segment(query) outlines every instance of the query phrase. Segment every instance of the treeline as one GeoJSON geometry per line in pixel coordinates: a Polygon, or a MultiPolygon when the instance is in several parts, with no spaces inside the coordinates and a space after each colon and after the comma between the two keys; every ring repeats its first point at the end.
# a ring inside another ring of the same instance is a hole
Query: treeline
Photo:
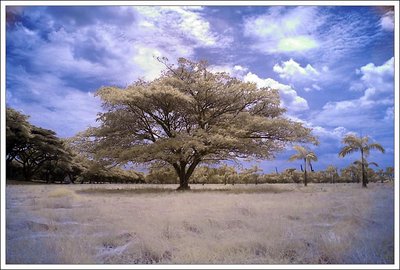
{"type": "MultiPolygon", "coordinates": [[[[227,184],[231,185],[240,184],[256,184],[254,185],[269,183],[267,184],[282,183],[303,183],[303,172],[294,168],[289,168],[282,172],[278,173],[263,174],[257,166],[239,171],[234,167],[226,165],[219,167],[214,167],[200,166],[195,170],[192,183],[197,184],[227,184]]],[[[359,183],[362,181],[361,164],[353,164],[348,167],[339,170],[335,167],[330,165],[325,170],[317,171],[311,171],[308,176],[309,183],[359,183]]],[[[163,167],[155,167],[150,170],[146,177],[146,183],[163,184],[176,184],[180,182],[173,170],[163,167]]],[[[366,172],[369,182],[376,182],[393,181],[394,173],[393,167],[388,167],[384,170],[381,169],[376,171],[371,168],[367,168],[366,172]]]]}
{"type": "Polygon", "coordinates": [[[48,183],[130,183],[144,183],[144,175],[140,173],[130,170],[124,170],[118,167],[109,168],[74,152],[67,141],[57,137],[55,132],[51,130],[40,128],[29,123],[28,119],[29,117],[11,108],[6,108],[6,171],[7,179],[23,180],[28,181],[38,181],[48,183]]]}
{"type": "MultiPolygon", "coordinates": [[[[38,127],[29,123],[27,116],[11,108],[6,108],[6,173],[8,179],[43,182],[48,183],[140,183],[163,184],[179,184],[179,178],[173,168],[159,164],[152,165],[147,174],[121,168],[116,166],[112,167],[104,165],[79,153],[85,151],[77,151],[69,141],[57,137],[54,131],[38,127]]],[[[192,184],[252,184],[277,183],[303,183],[303,167],[299,170],[291,168],[279,173],[263,174],[261,169],[256,166],[238,171],[235,167],[226,165],[218,167],[210,167],[202,165],[196,168],[192,176],[192,184]]],[[[313,171],[311,166],[311,170],[308,175],[308,182],[315,183],[346,183],[362,181],[362,162],[357,161],[346,168],[339,170],[332,165],[321,171],[313,171]]],[[[369,182],[375,182],[392,181],[394,177],[394,171],[393,167],[375,170],[371,168],[379,165],[373,162],[368,163],[364,162],[365,174],[369,182]]]]}

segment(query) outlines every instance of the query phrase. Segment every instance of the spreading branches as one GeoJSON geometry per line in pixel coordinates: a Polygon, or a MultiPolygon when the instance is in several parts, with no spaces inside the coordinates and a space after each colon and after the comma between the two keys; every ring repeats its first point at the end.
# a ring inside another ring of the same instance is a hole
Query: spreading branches
{"type": "Polygon", "coordinates": [[[98,121],[100,125],[86,134],[91,139],[87,141],[91,145],[90,150],[96,158],[111,160],[118,163],[131,162],[150,162],[161,161],[174,167],[177,174],[184,175],[187,180],[197,165],[206,160],[236,159],[240,157],[273,158],[274,154],[284,149],[288,143],[301,142],[315,142],[316,140],[311,134],[311,130],[298,123],[284,117],[285,110],[281,108],[278,91],[270,88],[258,88],[255,84],[243,82],[224,73],[209,72],[206,61],[194,62],[181,58],[176,65],[170,64],[166,58],[157,58],[166,68],[161,77],[149,82],[139,81],[125,88],[111,87],[104,87],[98,90],[96,94],[102,100],[104,112],[99,114],[98,121]]]}

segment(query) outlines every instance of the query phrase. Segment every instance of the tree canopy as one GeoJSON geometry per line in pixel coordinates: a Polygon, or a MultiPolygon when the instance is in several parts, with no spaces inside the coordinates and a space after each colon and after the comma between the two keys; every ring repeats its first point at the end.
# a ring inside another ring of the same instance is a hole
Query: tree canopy
{"type": "Polygon", "coordinates": [[[17,111],[12,108],[7,107],[6,110],[6,156],[7,164],[8,166],[23,149],[23,145],[25,145],[28,139],[31,138],[31,126],[28,120],[28,116],[25,115],[17,111]]]}
{"type": "Polygon", "coordinates": [[[266,88],[257,88],[256,84],[243,82],[225,73],[209,71],[206,61],[194,62],[181,58],[176,65],[169,64],[167,59],[158,59],[165,64],[166,69],[160,77],[150,82],[140,80],[125,88],[110,86],[100,88],[96,94],[102,101],[103,110],[98,117],[99,126],[87,130],[79,137],[85,141],[87,149],[95,158],[106,162],[122,164],[131,162],[140,163],[162,162],[173,167],[180,180],[180,189],[188,189],[189,179],[196,167],[203,162],[214,162],[244,158],[272,159],[276,153],[285,149],[288,143],[299,142],[303,143],[316,142],[309,128],[304,127],[301,123],[291,120],[284,116],[285,109],[281,107],[279,93],[276,89],[266,88]]]}
{"type": "Polygon", "coordinates": [[[11,164],[13,162],[21,165],[25,180],[31,180],[32,176],[44,169],[47,168],[47,175],[57,167],[65,167],[71,162],[71,157],[67,150],[63,141],[57,137],[54,131],[34,126],[28,122],[28,116],[25,115],[11,108],[6,108],[6,144],[7,166],[9,170],[13,170],[11,164]]]}

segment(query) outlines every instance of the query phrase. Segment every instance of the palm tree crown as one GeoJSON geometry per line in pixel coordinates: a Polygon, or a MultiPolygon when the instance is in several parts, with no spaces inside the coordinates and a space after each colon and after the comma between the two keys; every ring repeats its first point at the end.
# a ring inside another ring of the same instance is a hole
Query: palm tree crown
{"type": "Polygon", "coordinates": [[[316,154],[310,150],[304,147],[296,145],[296,146],[292,147],[298,152],[296,154],[292,155],[289,159],[289,161],[300,160],[304,160],[304,185],[307,186],[307,165],[308,163],[311,167],[311,161],[316,161],[318,160],[316,154]]]}
{"type": "Polygon", "coordinates": [[[298,152],[296,154],[292,155],[289,159],[289,161],[299,160],[299,159],[303,160],[306,159],[307,163],[310,163],[312,161],[316,161],[318,160],[316,154],[308,149],[304,147],[296,145],[296,146],[292,147],[298,152]]]}
{"type": "Polygon", "coordinates": [[[369,143],[369,138],[368,136],[360,137],[355,136],[357,135],[349,134],[351,135],[346,135],[343,140],[343,144],[347,144],[340,150],[339,155],[341,157],[345,157],[345,156],[354,152],[360,151],[364,154],[363,156],[367,157],[369,154],[371,149],[375,149],[383,153],[386,151],[384,149],[380,144],[376,143],[369,143]]]}

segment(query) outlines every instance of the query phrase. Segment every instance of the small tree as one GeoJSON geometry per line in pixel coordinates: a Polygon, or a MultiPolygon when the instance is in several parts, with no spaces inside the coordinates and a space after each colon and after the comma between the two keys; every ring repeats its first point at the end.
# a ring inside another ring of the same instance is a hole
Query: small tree
{"type": "Polygon", "coordinates": [[[304,185],[307,186],[307,164],[309,165],[313,159],[313,161],[318,161],[317,157],[314,152],[304,147],[297,145],[296,144],[293,148],[298,152],[289,158],[289,161],[299,160],[303,160],[304,162],[304,185]]]}
{"type": "Polygon", "coordinates": [[[394,168],[392,167],[386,167],[385,171],[385,175],[389,178],[389,181],[393,181],[394,177],[394,168]]]}
{"type": "Polygon", "coordinates": [[[251,167],[251,168],[243,170],[240,174],[240,176],[241,180],[245,182],[246,184],[252,182],[256,185],[258,185],[259,180],[260,176],[259,173],[262,172],[261,168],[260,168],[256,165],[255,165],[251,167]]]}
{"type": "Polygon", "coordinates": [[[335,166],[331,165],[329,165],[326,170],[326,172],[330,178],[331,179],[331,183],[335,183],[335,176],[336,178],[338,174],[337,169],[335,166]]]}
{"type": "MultiPolygon", "coordinates": [[[[342,178],[348,179],[350,179],[352,183],[353,182],[359,183],[360,181],[360,170],[353,164],[351,164],[351,165],[347,167],[342,169],[341,172],[342,178]]],[[[348,180],[347,181],[350,181],[348,180]]]]}
{"type": "Polygon", "coordinates": [[[214,73],[209,71],[206,61],[194,62],[181,58],[177,66],[169,64],[166,59],[159,59],[167,68],[161,77],[150,82],[139,81],[124,89],[110,86],[99,89],[96,94],[102,99],[104,111],[99,117],[99,127],[89,129],[84,135],[91,144],[90,150],[96,158],[113,163],[146,163],[161,162],[172,167],[179,178],[179,190],[189,189],[189,180],[195,169],[201,163],[217,162],[221,160],[233,160],[244,157],[251,157],[261,159],[272,159],[277,152],[284,150],[287,144],[295,142],[316,142],[310,130],[301,124],[283,116],[285,111],[280,105],[279,93],[276,89],[266,88],[258,88],[254,83],[245,83],[224,73],[214,73]]]}
{"type": "Polygon", "coordinates": [[[366,158],[370,154],[370,150],[374,149],[379,151],[383,153],[385,152],[384,148],[378,143],[369,143],[370,140],[368,136],[360,137],[351,134],[345,136],[342,142],[345,146],[341,150],[339,153],[339,157],[344,157],[350,154],[355,152],[360,151],[361,157],[362,184],[362,186],[366,188],[368,182],[366,174],[366,158]]]}

